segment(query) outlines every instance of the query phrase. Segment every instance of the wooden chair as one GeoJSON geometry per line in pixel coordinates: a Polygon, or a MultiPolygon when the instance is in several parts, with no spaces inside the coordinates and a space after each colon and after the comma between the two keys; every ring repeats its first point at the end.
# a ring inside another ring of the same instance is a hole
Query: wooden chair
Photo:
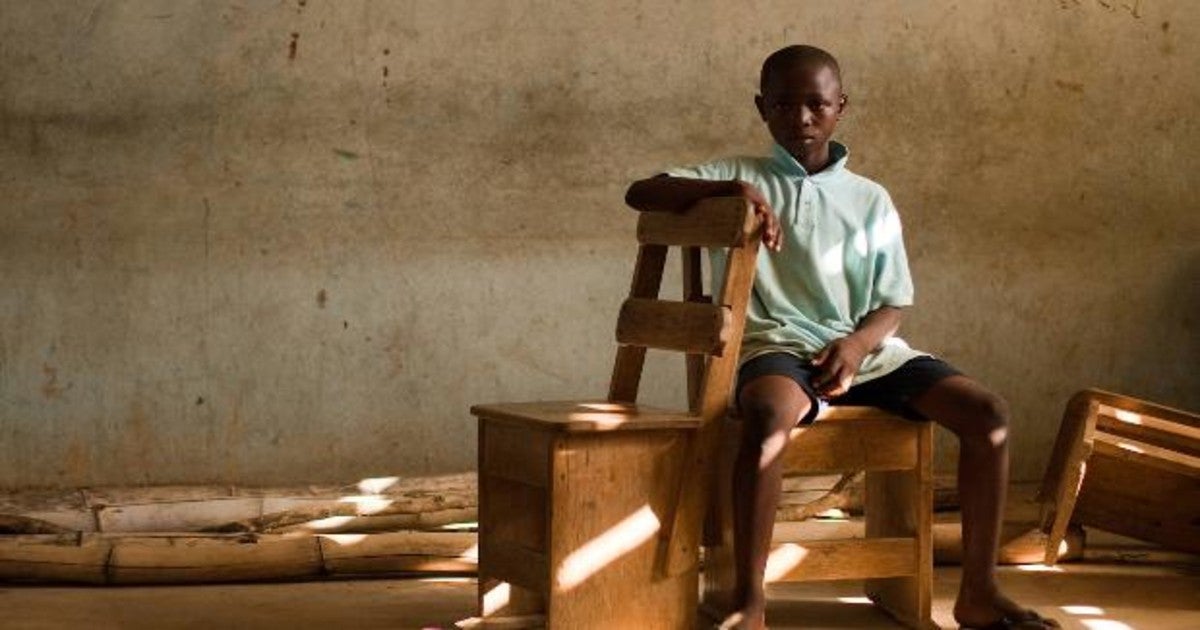
{"type": "MultiPolygon", "coordinates": [[[[704,605],[709,612],[723,616],[728,607],[733,579],[729,484],[737,424],[726,418],[758,249],[758,225],[749,206],[739,199],[702,200],[685,214],[643,213],[638,228],[640,248],[629,299],[622,306],[617,327],[618,351],[607,400],[596,402],[515,403],[474,406],[471,413],[479,417],[480,531],[479,571],[481,615],[485,625],[546,625],[551,628],[690,628],[696,623],[698,565],[702,531],[706,550],[704,605]],[[687,352],[688,412],[653,409],[635,404],[646,347],[687,352]],[[684,302],[657,301],[668,246],[682,246],[684,302]],[[701,247],[726,247],[725,279],[714,303],[702,293],[701,247]]],[[[932,564],[931,531],[931,429],[928,423],[914,423],[871,408],[843,407],[826,410],[815,425],[794,431],[786,456],[790,473],[867,469],[867,539],[784,543],[778,547],[792,562],[783,579],[867,579],[867,594],[892,614],[915,628],[929,623],[932,564]]]]}
{"type": "Polygon", "coordinates": [[[563,628],[690,628],[696,623],[699,542],[705,495],[713,467],[705,465],[727,408],[758,251],[758,222],[745,200],[706,199],[683,214],[643,213],[638,223],[639,250],[630,295],[621,308],[616,333],[619,345],[607,399],[598,401],[489,404],[471,407],[479,420],[479,482],[480,492],[479,607],[483,626],[563,628]],[[685,411],[655,409],[635,404],[646,347],[688,353],[689,409],[685,411]],[[701,247],[727,248],[726,277],[715,304],[701,295],[699,277],[701,247]],[[682,246],[686,301],[658,301],[668,246],[682,246]]]}
{"type": "Polygon", "coordinates": [[[1093,389],[1079,392],[1068,402],[1039,496],[1042,502],[1042,532],[1047,536],[1044,563],[1055,564],[1070,522],[1153,542],[1187,552],[1200,553],[1200,415],[1133,398],[1093,389]]]}

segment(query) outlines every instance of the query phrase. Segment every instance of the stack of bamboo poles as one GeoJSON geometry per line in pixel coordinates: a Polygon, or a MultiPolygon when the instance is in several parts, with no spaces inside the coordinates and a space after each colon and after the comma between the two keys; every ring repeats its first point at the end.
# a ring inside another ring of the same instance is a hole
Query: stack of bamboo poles
{"type": "MultiPolygon", "coordinates": [[[[389,574],[473,574],[477,566],[477,477],[472,473],[432,477],[365,479],[353,485],[292,488],[181,487],[109,488],[0,494],[0,580],[110,584],[155,584],[304,579],[389,574]]],[[[785,478],[777,525],[792,538],[861,537],[862,475],[785,478]]],[[[1001,563],[1040,562],[1042,540],[1035,531],[1036,507],[1015,497],[1005,529],[1001,563]]],[[[934,527],[936,561],[956,563],[961,555],[961,530],[954,513],[944,513],[934,527]]],[[[938,479],[935,503],[939,509],[952,509],[957,501],[950,479],[938,479]]],[[[1069,559],[1082,549],[1081,531],[1069,534],[1069,559]]]]}
{"type": "Polygon", "coordinates": [[[89,489],[67,492],[20,493],[0,497],[0,580],[18,580],[107,584],[185,583],[291,579],[388,573],[473,573],[477,567],[476,536],[472,531],[478,508],[474,474],[406,479],[391,478],[369,479],[346,486],[264,489],[217,487],[168,487],[89,489]]]}

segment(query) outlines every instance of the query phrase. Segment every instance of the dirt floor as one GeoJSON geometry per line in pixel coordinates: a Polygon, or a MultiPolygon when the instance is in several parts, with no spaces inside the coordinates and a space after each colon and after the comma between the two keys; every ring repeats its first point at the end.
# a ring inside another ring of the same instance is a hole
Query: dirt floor
{"type": "MultiPolygon", "coordinates": [[[[19,630],[74,628],[140,630],[195,629],[331,629],[454,628],[455,622],[473,616],[476,583],[470,578],[390,579],[263,584],[145,587],[83,587],[0,585],[0,629],[19,630]]],[[[1038,565],[1002,567],[1002,584],[1018,599],[1062,621],[1064,628],[1095,630],[1193,630],[1200,627],[1200,557],[1163,552],[1116,538],[1104,542],[1093,535],[1086,562],[1065,564],[1052,571],[1038,565]]],[[[768,618],[772,628],[887,628],[896,626],[863,599],[856,583],[771,586],[768,618]]],[[[953,628],[950,610],[958,579],[958,567],[939,567],[936,572],[934,618],[943,628],[953,628]]]]}

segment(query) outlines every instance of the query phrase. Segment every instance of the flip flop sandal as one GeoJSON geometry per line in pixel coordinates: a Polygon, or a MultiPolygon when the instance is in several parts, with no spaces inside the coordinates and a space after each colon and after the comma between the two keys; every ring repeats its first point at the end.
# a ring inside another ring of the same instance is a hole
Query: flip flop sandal
{"type": "Polygon", "coordinates": [[[1023,629],[1031,630],[1035,629],[1042,630],[1062,627],[1057,621],[1044,617],[1031,608],[1019,617],[1003,617],[989,624],[981,626],[960,626],[960,630],[1018,630],[1023,629]]]}

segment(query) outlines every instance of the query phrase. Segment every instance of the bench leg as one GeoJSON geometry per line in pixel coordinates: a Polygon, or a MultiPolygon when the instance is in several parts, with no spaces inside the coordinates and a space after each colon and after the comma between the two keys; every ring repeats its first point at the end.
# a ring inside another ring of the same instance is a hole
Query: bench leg
{"type": "Polygon", "coordinates": [[[704,540],[704,567],[702,580],[703,588],[701,607],[704,614],[716,621],[722,620],[734,611],[733,595],[736,582],[736,571],[734,557],[732,486],[733,468],[737,453],[737,439],[731,439],[728,430],[722,439],[722,449],[717,458],[717,468],[705,523],[704,540]]]}
{"type": "Polygon", "coordinates": [[[915,567],[912,575],[900,577],[868,579],[865,585],[866,594],[878,605],[899,621],[911,628],[932,628],[931,610],[932,586],[932,423],[914,425],[916,432],[918,459],[916,469],[866,473],[866,536],[871,537],[914,537],[916,542],[915,567]]]}

